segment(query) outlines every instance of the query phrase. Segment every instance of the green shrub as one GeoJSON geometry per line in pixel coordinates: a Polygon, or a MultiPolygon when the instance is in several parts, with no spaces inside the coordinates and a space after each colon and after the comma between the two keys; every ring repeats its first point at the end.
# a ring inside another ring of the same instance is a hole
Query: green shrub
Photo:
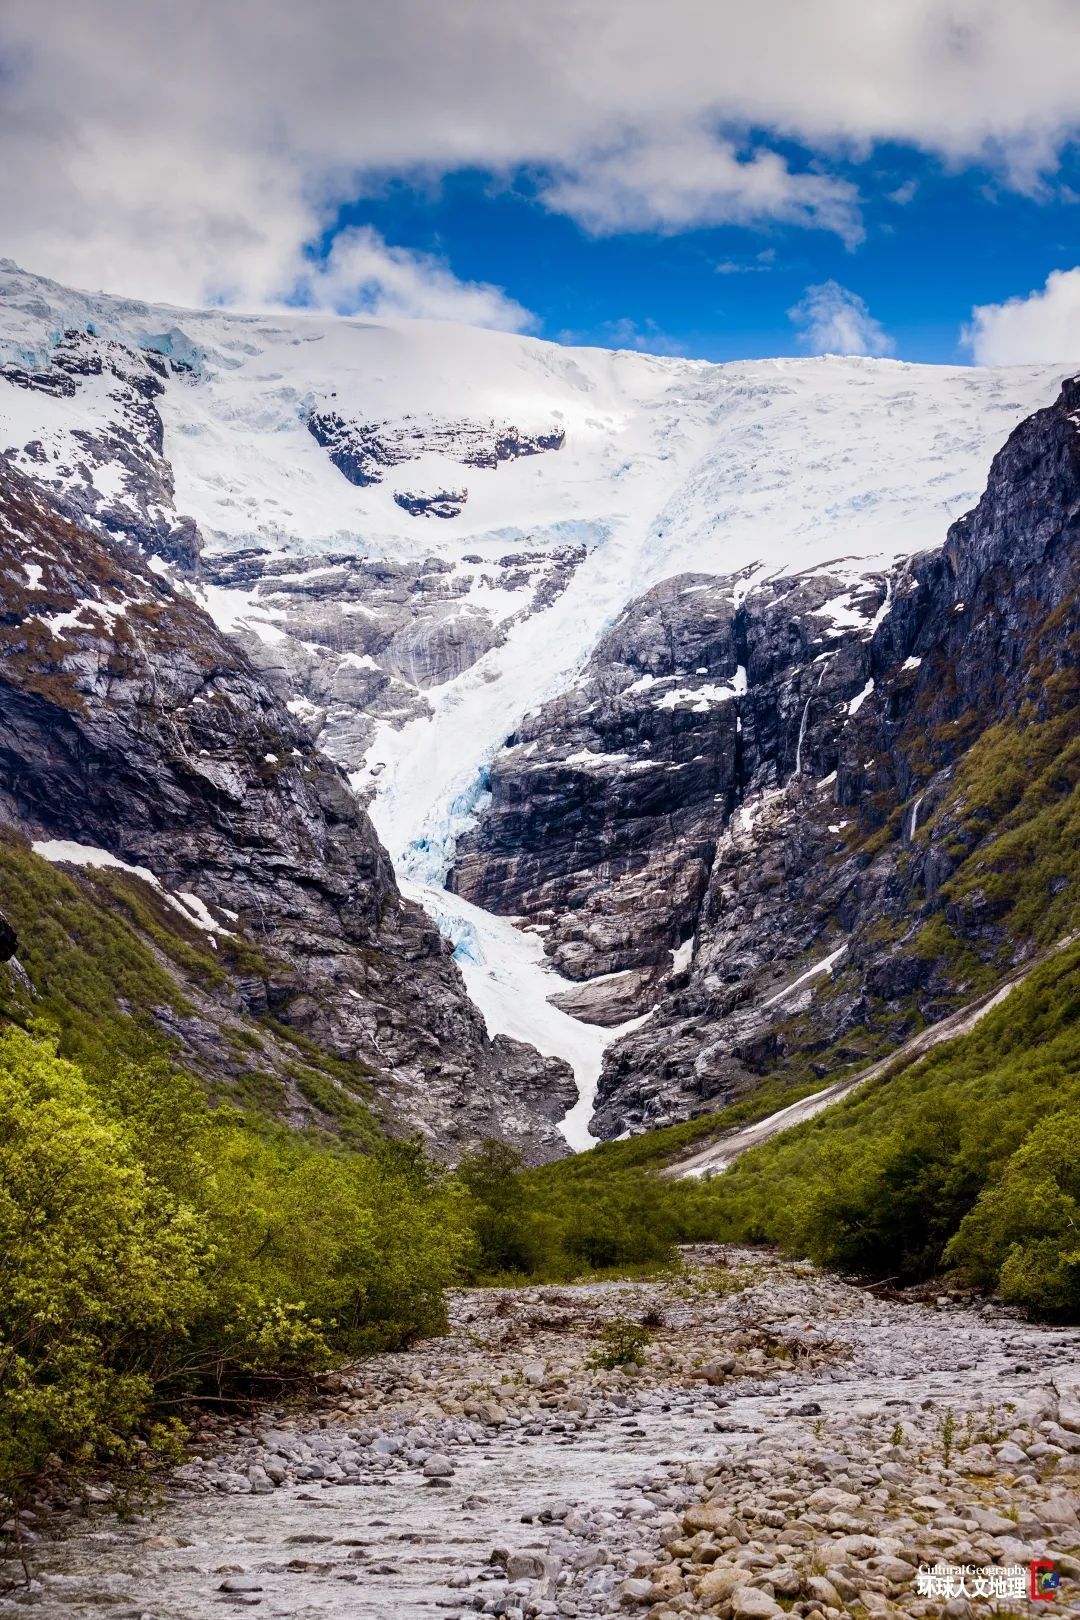
{"type": "Polygon", "coordinates": [[[682,1196],[678,1187],[638,1170],[607,1172],[605,1160],[586,1154],[583,1161],[567,1161],[535,1171],[523,1171],[521,1157],[499,1143],[488,1143],[461,1163],[457,1176],[468,1198],[468,1216],[472,1237],[468,1275],[479,1282],[510,1278],[568,1280],[584,1273],[671,1264],[681,1227],[675,1208],[682,1196]],[[590,1161],[599,1168],[595,1175],[575,1174],[575,1165],[590,1161]]]}
{"type": "Polygon", "coordinates": [[[205,1272],[213,1257],[205,1224],[179,1198],[164,1196],[139,1160],[125,1126],[103,1117],[80,1073],[45,1044],[13,1028],[0,1034],[0,1493],[15,1500],[53,1451],[80,1461],[125,1455],[135,1429],[144,1417],[154,1381],[142,1347],[159,1339],[182,1338],[187,1324],[206,1306],[205,1272]]]}
{"type": "Polygon", "coordinates": [[[282,1129],[254,1130],[235,1110],[210,1108],[196,1083],[176,1070],[150,1041],[134,1054],[112,1053],[87,1074],[57,1055],[54,1041],[10,1027],[0,1032],[0,1496],[16,1502],[52,1453],[74,1467],[127,1462],[139,1431],[192,1396],[237,1392],[261,1381],[307,1376],[343,1356],[402,1346],[443,1326],[445,1288],[457,1278],[466,1236],[464,1196],[406,1144],[365,1155],[316,1145],[282,1129]]]}
{"type": "Polygon", "coordinates": [[[984,1190],[948,1245],[947,1258],[965,1268],[978,1282],[999,1287],[1005,1299],[1041,1316],[1080,1317],[1080,1110],[1055,1112],[1038,1123],[1022,1146],[1008,1160],[999,1180],[984,1190]]]}
{"type": "Polygon", "coordinates": [[[644,1364],[646,1351],[652,1340],[652,1333],[640,1324],[621,1318],[606,1324],[601,1333],[601,1345],[588,1357],[588,1364],[594,1368],[612,1370],[630,1365],[640,1366],[644,1364]]]}

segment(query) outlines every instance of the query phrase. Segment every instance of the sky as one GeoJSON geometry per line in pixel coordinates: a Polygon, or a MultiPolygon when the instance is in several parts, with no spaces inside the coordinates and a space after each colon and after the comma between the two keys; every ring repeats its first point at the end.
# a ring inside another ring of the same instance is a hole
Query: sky
{"type": "Polygon", "coordinates": [[[5,0],[0,23],[0,253],[65,283],[183,305],[308,306],[348,313],[431,317],[529,332],[549,339],[719,360],[780,354],[861,353],[922,361],[1001,364],[1080,359],[1080,2],[1071,0],[707,0],[549,0],[541,7],[507,6],[503,0],[161,0],[5,0]]]}

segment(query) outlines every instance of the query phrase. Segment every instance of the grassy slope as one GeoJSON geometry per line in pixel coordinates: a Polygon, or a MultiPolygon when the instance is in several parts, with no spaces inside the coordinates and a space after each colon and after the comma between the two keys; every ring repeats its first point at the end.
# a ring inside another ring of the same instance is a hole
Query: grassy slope
{"type": "Polygon", "coordinates": [[[18,959],[29,981],[29,989],[12,968],[0,967],[0,1019],[23,1026],[42,1021],[57,1033],[61,1055],[92,1067],[113,1051],[145,1045],[144,1029],[164,1022],[169,1028],[200,1027],[200,1046],[186,1051],[175,1041],[169,1042],[178,1065],[201,1078],[213,1100],[226,1100],[255,1113],[333,1133],[358,1146],[371,1145],[382,1136],[368,1104],[367,1072],[359,1065],[342,1062],[269,1017],[257,1019],[238,1011],[235,982],[260,978],[270,967],[258,949],[238,935],[219,935],[217,949],[145,883],[112,869],[61,869],[34,855],[23,840],[10,833],[0,835],[0,907],[18,933],[18,959]]]}
{"type": "MultiPolygon", "coordinates": [[[[1080,1315],[1080,1050],[1080,948],[1071,945],[1041,967],[969,1035],[946,1044],[906,1071],[867,1086],[844,1103],[748,1153],[726,1175],[704,1184],[656,1183],[656,1196],[678,1236],[769,1240],[851,1270],[912,1280],[957,1262],[971,1277],[1040,1312],[1080,1315]],[[1063,1150],[1077,1136],[1076,1153],[1063,1150]]],[[[1080,744],[1070,703],[1061,713],[1037,719],[1031,711],[985,732],[968,751],[944,800],[918,837],[947,836],[955,866],[934,910],[902,947],[962,964],[970,997],[993,985],[1020,955],[1064,938],[1080,926],[1080,744]],[[978,952],[970,944],[973,915],[983,936],[978,952]]],[[[552,1208],[629,1184],[725,1129],[759,1118],[840,1077],[839,1065],[820,1081],[809,1070],[777,1072],[751,1097],[717,1114],[599,1149],[525,1177],[527,1195],[552,1208]]]]}

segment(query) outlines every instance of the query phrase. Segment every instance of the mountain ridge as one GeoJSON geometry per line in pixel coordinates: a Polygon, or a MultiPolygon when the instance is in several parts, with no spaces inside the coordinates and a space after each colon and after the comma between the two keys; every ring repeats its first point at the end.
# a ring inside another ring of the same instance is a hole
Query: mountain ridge
{"type": "MultiPolygon", "coordinates": [[[[779,360],[721,365],[544,345],[542,341],[434,325],[172,310],[70,291],[0,266],[0,449],[46,500],[81,527],[85,545],[131,551],[178,598],[207,611],[301,754],[316,745],[342,768],[404,884],[449,938],[479,1015],[458,1000],[470,1078],[487,1073],[483,1029],[531,1044],[545,1057],[506,1059],[496,1110],[510,1116],[517,1083],[547,1144],[574,1067],[578,1097],[572,1141],[580,1147],[597,1086],[605,1134],[695,1111],[724,1093],[685,1079],[703,1045],[687,1024],[659,1010],[689,999],[703,958],[700,919],[728,903],[722,885],[760,844],[781,897],[790,856],[768,831],[790,779],[798,797],[837,771],[839,806],[874,801],[924,827],[943,786],[905,765],[876,781],[838,755],[843,736],[876,724],[886,674],[900,696],[921,686],[907,598],[946,597],[939,547],[947,522],[975,504],[992,448],[1059,385],[1060,369],[1040,366],[998,373],[862,360],[779,360]],[[512,796],[521,813],[491,837],[512,796]]],[[[800,1007],[845,942],[851,910],[795,934],[764,906],[800,982],[800,1007]]],[[[742,1083],[754,1084],[778,1053],[752,1026],[731,1036],[742,1083]]],[[[820,837],[850,841],[850,821],[835,808],[820,837]]],[[[135,841],[114,848],[89,828],[87,840],[144,865],[135,841]]],[[[813,1062],[835,1061],[842,1017],[824,1051],[819,1031],[813,1062]]]]}

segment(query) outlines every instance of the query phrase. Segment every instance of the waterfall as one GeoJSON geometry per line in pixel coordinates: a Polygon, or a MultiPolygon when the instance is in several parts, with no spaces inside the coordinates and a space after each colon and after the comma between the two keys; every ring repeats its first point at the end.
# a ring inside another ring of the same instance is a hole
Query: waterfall
{"type": "Polygon", "coordinates": [[[801,775],[802,763],[802,751],[807,728],[810,707],[813,697],[807,699],[802,714],[798,737],[794,771],[795,776],[801,775]]]}
{"type": "MultiPolygon", "coordinates": [[[[800,723],[793,776],[801,775],[802,765],[802,752],[808,725],[810,705],[812,700],[812,693],[804,705],[800,723]]],[[[831,654],[826,654],[814,662],[820,662],[821,666],[814,690],[820,689],[829,663],[835,655],[831,654]]]]}
{"type": "Polygon", "coordinates": [[[905,842],[910,844],[914,836],[917,824],[918,813],[922,801],[923,795],[920,793],[914,800],[911,807],[910,815],[905,837],[905,842]]]}

